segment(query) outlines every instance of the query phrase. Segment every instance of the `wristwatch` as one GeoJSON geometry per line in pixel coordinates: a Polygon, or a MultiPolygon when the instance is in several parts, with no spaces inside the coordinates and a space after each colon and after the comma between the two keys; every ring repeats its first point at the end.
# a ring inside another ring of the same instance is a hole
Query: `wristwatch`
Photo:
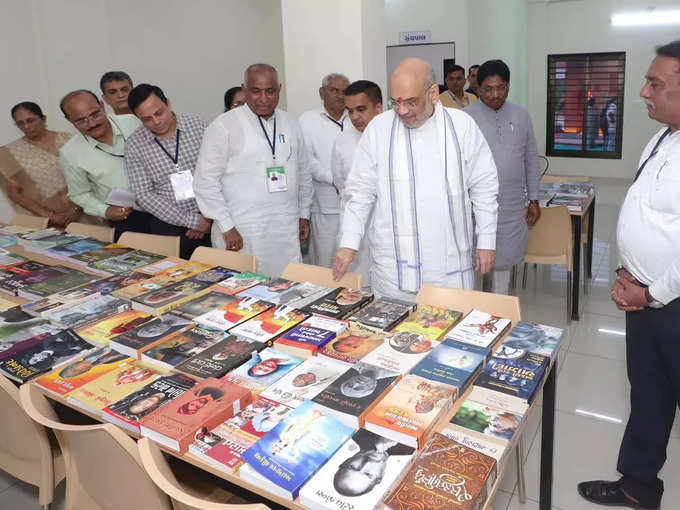
{"type": "Polygon", "coordinates": [[[646,287],[645,290],[645,296],[647,300],[647,306],[650,308],[656,309],[660,309],[664,307],[663,303],[655,299],[651,294],[648,287],[646,287]]]}

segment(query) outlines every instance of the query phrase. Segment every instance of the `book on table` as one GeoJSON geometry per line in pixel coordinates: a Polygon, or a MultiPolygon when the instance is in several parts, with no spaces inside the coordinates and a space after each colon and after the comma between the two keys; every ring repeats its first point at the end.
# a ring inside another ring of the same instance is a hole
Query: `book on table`
{"type": "Polygon", "coordinates": [[[277,349],[295,356],[306,359],[316,355],[318,351],[346,330],[350,324],[346,321],[338,320],[316,315],[312,315],[288,331],[284,333],[274,341],[274,345],[277,349]]]}
{"type": "Polygon", "coordinates": [[[362,358],[363,362],[381,367],[402,374],[410,372],[413,367],[422,360],[438,346],[440,342],[426,338],[417,333],[405,331],[396,331],[386,334],[382,344],[362,358]]]}
{"type": "Polygon", "coordinates": [[[218,308],[207,312],[201,315],[194,317],[194,321],[204,326],[225,331],[229,330],[235,326],[270,309],[275,305],[252,297],[241,297],[227,302],[218,308]]]}
{"type": "Polygon", "coordinates": [[[403,321],[395,327],[395,331],[402,331],[416,333],[422,335],[426,338],[433,340],[441,340],[450,329],[455,325],[462,315],[460,312],[430,305],[421,305],[403,321]]]}
{"type": "Polygon", "coordinates": [[[450,338],[465,343],[482,347],[490,348],[497,342],[511,325],[511,320],[474,309],[469,313],[446,334],[446,338],[450,338]]]}
{"type": "Polygon", "coordinates": [[[187,330],[194,326],[194,323],[182,317],[170,313],[157,317],[134,328],[109,339],[109,345],[112,349],[138,359],[140,359],[143,352],[159,343],[163,342],[171,337],[187,330]]]}
{"type": "Polygon", "coordinates": [[[379,298],[360,310],[353,314],[349,319],[363,324],[372,327],[386,331],[389,331],[407,317],[410,313],[416,309],[415,304],[395,299],[387,298],[379,298]]]}
{"type": "Polygon", "coordinates": [[[108,258],[104,260],[88,263],[89,270],[102,274],[115,274],[129,271],[149,265],[164,259],[165,256],[148,252],[141,250],[134,250],[119,256],[108,258]]]}
{"type": "Polygon", "coordinates": [[[353,365],[359,361],[369,353],[383,344],[386,332],[364,325],[360,323],[350,322],[349,327],[335,338],[318,351],[319,355],[333,358],[343,362],[349,365],[353,365]]]}
{"type": "MultiPolygon", "coordinates": [[[[289,500],[297,498],[300,489],[354,432],[353,428],[344,425],[328,415],[312,402],[308,401],[294,410],[268,433],[242,454],[243,458],[256,472],[269,481],[275,493],[289,500]]],[[[239,473],[244,480],[249,480],[248,471],[239,473]]]]}
{"type": "Polygon", "coordinates": [[[18,330],[11,326],[5,326],[0,329],[3,336],[0,339],[0,361],[13,357],[29,348],[38,344],[44,339],[59,333],[63,330],[43,321],[35,321],[27,326],[23,326],[18,330]]]}
{"type": "Polygon", "coordinates": [[[285,305],[278,305],[233,327],[228,331],[232,334],[249,338],[252,340],[265,343],[270,341],[277,336],[303,321],[308,315],[308,314],[285,305]]]}
{"type": "Polygon", "coordinates": [[[126,299],[132,299],[155,290],[158,290],[172,283],[182,281],[203,271],[211,267],[210,265],[194,261],[187,262],[182,260],[180,264],[173,264],[169,268],[153,274],[148,268],[162,264],[168,259],[145,267],[139,268],[139,271],[154,275],[150,278],[141,282],[121,288],[113,292],[114,296],[126,299]]]}
{"type": "Polygon", "coordinates": [[[251,272],[243,272],[224,280],[218,284],[223,291],[233,295],[236,295],[245,290],[268,280],[268,277],[263,275],[251,272]]]}
{"type": "Polygon", "coordinates": [[[210,377],[219,378],[242,364],[251,358],[253,354],[265,348],[267,344],[232,335],[227,336],[207,349],[197,354],[176,366],[175,371],[187,374],[192,377],[201,379],[210,377]]]}
{"type": "Polygon", "coordinates": [[[74,242],[53,247],[46,251],[46,255],[50,257],[65,260],[71,260],[71,258],[77,255],[102,248],[108,244],[91,238],[84,238],[86,239],[81,239],[74,242]]]}
{"type": "Polygon", "coordinates": [[[100,293],[90,288],[87,285],[56,294],[21,305],[21,309],[35,317],[48,318],[51,314],[61,310],[75,306],[85,301],[91,300],[100,296],[100,293]]]}
{"type": "Polygon", "coordinates": [[[171,283],[158,289],[139,295],[131,300],[133,308],[148,313],[158,315],[169,311],[196,297],[209,292],[210,288],[210,284],[195,282],[188,279],[171,283]]]}
{"type": "Polygon", "coordinates": [[[119,289],[142,282],[151,278],[151,275],[145,273],[138,270],[130,270],[96,280],[82,287],[83,288],[105,295],[110,294],[119,289]]]}
{"type": "Polygon", "coordinates": [[[73,306],[69,306],[49,314],[49,320],[54,324],[61,327],[81,328],[93,323],[101,320],[106,317],[120,313],[130,308],[129,302],[109,295],[102,296],[100,295],[93,299],[83,301],[73,306]]]}
{"type": "Polygon", "coordinates": [[[80,265],[87,266],[91,263],[97,262],[122,255],[123,255],[134,250],[133,249],[116,243],[111,243],[104,246],[85,252],[74,255],[68,258],[72,263],[80,265]]]}
{"type": "Polygon", "coordinates": [[[238,271],[220,266],[214,266],[188,278],[192,281],[209,284],[216,284],[233,276],[240,273],[238,271]]]}
{"type": "Polygon", "coordinates": [[[77,329],[78,334],[86,341],[97,347],[108,346],[110,339],[118,335],[130,330],[151,320],[154,316],[134,310],[126,310],[117,314],[106,317],[85,327],[77,329]]]}
{"type": "Polygon", "coordinates": [[[310,282],[303,282],[282,293],[278,299],[278,304],[300,309],[332,291],[332,289],[319,285],[314,284],[310,282]]]}
{"type": "Polygon", "coordinates": [[[494,356],[507,359],[521,358],[528,352],[534,353],[553,358],[559,350],[564,338],[564,330],[560,328],[544,325],[526,321],[520,321],[515,326],[510,333],[503,341],[494,356]]]}
{"type": "Polygon", "coordinates": [[[550,363],[550,358],[529,352],[519,358],[507,359],[496,357],[491,357],[486,366],[478,376],[474,383],[474,386],[516,397],[530,405],[542,382],[550,363]]]}
{"type": "MultiPolygon", "coordinates": [[[[59,274],[55,273],[53,277],[49,277],[40,282],[32,283],[24,286],[19,289],[17,295],[25,299],[34,300],[48,297],[52,295],[66,292],[89,283],[96,279],[94,275],[68,268],[58,269],[59,274]]],[[[56,269],[60,266],[51,266],[56,269]]]]}
{"type": "Polygon", "coordinates": [[[250,382],[254,393],[259,393],[264,389],[277,381],[289,372],[304,360],[284,353],[270,347],[267,347],[230,372],[227,376],[234,375],[250,382]]]}
{"type": "Polygon", "coordinates": [[[172,313],[191,320],[197,317],[218,309],[233,301],[238,300],[235,297],[222,291],[220,285],[213,285],[209,292],[193,299],[178,307],[173,309],[172,313]]]}
{"type": "Polygon", "coordinates": [[[303,487],[299,496],[301,504],[313,510],[373,510],[379,507],[383,498],[392,485],[399,479],[411,463],[416,452],[414,448],[376,434],[364,429],[359,429],[343,445],[303,487]]]}
{"type": "Polygon", "coordinates": [[[282,278],[269,278],[266,280],[242,291],[237,295],[240,297],[250,297],[262,300],[274,304],[280,304],[280,298],[290,290],[300,285],[300,283],[282,278]]]}
{"type": "Polygon", "coordinates": [[[173,335],[161,342],[142,352],[142,360],[167,369],[172,369],[177,366],[222,340],[224,336],[223,332],[206,329],[198,326],[192,328],[178,334],[173,335]]]}
{"type": "Polygon", "coordinates": [[[338,287],[301,309],[310,314],[316,314],[338,319],[346,319],[373,301],[373,293],[342,287],[338,287]]]}

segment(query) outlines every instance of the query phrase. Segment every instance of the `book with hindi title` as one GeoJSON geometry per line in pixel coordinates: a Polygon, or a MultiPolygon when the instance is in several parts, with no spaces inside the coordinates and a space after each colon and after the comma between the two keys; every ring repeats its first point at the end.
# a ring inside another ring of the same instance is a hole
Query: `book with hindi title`
{"type": "Polygon", "coordinates": [[[172,336],[182,333],[193,327],[195,324],[188,320],[171,313],[156,317],[133,328],[109,339],[109,346],[115,350],[140,360],[142,353],[156,345],[167,340],[172,336]]]}
{"type": "Polygon", "coordinates": [[[384,368],[402,374],[410,372],[413,367],[422,360],[438,346],[440,342],[428,339],[419,334],[406,331],[396,331],[387,334],[381,345],[362,358],[363,362],[384,368]]]}
{"type": "Polygon", "coordinates": [[[277,381],[302,362],[301,359],[279,351],[273,348],[268,347],[255,354],[248,360],[230,372],[227,376],[231,375],[235,375],[249,382],[254,393],[259,393],[263,389],[269,386],[277,381]]]}
{"type": "Polygon", "coordinates": [[[253,341],[247,338],[229,335],[205,350],[188,359],[175,367],[175,371],[187,374],[192,377],[202,379],[210,377],[219,378],[242,364],[252,357],[253,353],[260,351],[266,347],[265,343],[253,341]]]}
{"type": "Polygon", "coordinates": [[[82,328],[92,323],[103,319],[108,316],[120,313],[130,308],[129,302],[116,298],[111,295],[102,296],[100,295],[93,299],[84,300],[72,306],[67,307],[49,314],[49,320],[54,324],[66,328],[82,328]]]}
{"type": "Polygon", "coordinates": [[[300,285],[300,283],[295,281],[289,280],[282,278],[270,278],[265,281],[256,285],[250,287],[238,294],[239,297],[250,297],[262,300],[274,304],[280,304],[280,299],[290,290],[300,285]]]}
{"type": "Polygon", "coordinates": [[[274,345],[277,349],[295,356],[306,359],[316,355],[320,349],[324,347],[347,329],[349,325],[348,322],[316,315],[312,315],[291,329],[275,340],[274,345]]]}
{"type": "Polygon", "coordinates": [[[365,291],[351,289],[343,287],[338,287],[301,309],[310,314],[316,314],[338,319],[345,319],[352,315],[373,301],[373,294],[365,291]]]}
{"type": "Polygon", "coordinates": [[[364,325],[360,323],[350,322],[349,328],[337,335],[335,339],[329,342],[322,348],[318,351],[319,355],[330,357],[351,365],[355,364],[372,351],[382,345],[385,337],[388,333],[364,325]]]}
{"type": "Polygon", "coordinates": [[[151,265],[139,268],[139,271],[153,274],[153,277],[138,283],[121,288],[113,292],[114,296],[126,299],[132,299],[149,292],[160,289],[172,283],[184,280],[201,272],[212,266],[196,261],[184,261],[180,264],[175,264],[172,260],[170,267],[157,273],[152,273],[149,268],[165,263],[167,259],[151,265]]]}
{"type": "Polygon", "coordinates": [[[152,314],[158,315],[169,311],[183,304],[192,299],[210,291],[210,285],[206,283],[200,283],[188,279],[175,282],[160,288],[140,295],[132,299],[132,307],[137,310],[152,314]]]}
{"type": "Polygon", "coordinates": [[[255,341],[266,343],[304,320],[308,314],[285,305],[278,305],[230,329],[230,333],[236,335],[245,337],[255,341]]]}
{"type": "Polygon", "coordinates": [[[225,333],[196,326],[188,330],[172,336],[142,352],[141,360],[169,369],[172,369],[182,363],[212,346],[223,339],[225,333]]]}
{"type": "Polygon", "coordinates": [[[126,310],[115,315],[109,316],[97,322],[82,328],[78,328],[77,332],[83,339],[97,347],[108,346],[110,339],[116,336],[132,329],[153,319],[151,315],[134,310],[126,310]]]}
{"type": "Polygon", "coordinates": [[[432,340],[441,340],[460,318],[462,314],[459,312],[429,305],[421,305],[402,322],[395,327],[395,331],[405,331],[419,334],[432,340]]]}

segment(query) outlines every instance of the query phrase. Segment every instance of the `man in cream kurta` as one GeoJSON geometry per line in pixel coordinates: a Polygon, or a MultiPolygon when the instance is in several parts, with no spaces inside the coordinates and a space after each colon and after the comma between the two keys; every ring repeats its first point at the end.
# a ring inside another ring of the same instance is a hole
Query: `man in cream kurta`
{"type": "Polygon", "coordinates": [[[344,103],[344,92],[349,84],[348,78],[340,74],[334,73],[323,78],[319,93],[324,105],[300,115],[299,122],[309,154],[314,196],[311,211],[311,235],[309,247],[309,259],[312,264],[331,268],[335,249],[339,225],[340,201],[337,191],[333,186],[330,166],[331,150],[335,141],[349,125],[344,103]]]}
{"type": "Polygon", "coordinates": [[[372,250],[372,288],[377,295],[412,300],[424,283],[466,288],[473,288],[475,269],[484,275],[492,268],[494,256],[497,208],[498,178],[491,152],[481,132],[471,118],[462,112],[442,107],[432,68],[420,59],[406,59],[397,68],[391,78],[390,86],[393,109],[375,117],[362,136],[346,186],[347,203],[344,211],[340,245],[335,256],[334,277],[340,279],[354,258],[364,234],[365,222],[375,205],[374,219],[368,234],[372,250]]]}
{"type": "Polygon", "coordinates": [[[258,272],[270,276],[279,276],[288,263],[301,261],[300,246],[309,236],[309,218],[312,195],[312,187],[308,159],[301,131],[293,116],[277,108],[280,88],[275,69],[265,64],[255,64],[246,71],[244,85],[247,96],[247,104],[221,114],[206,128],[194,176],[194,188],[197,202],[203,215],[213,220],[212,241],[214,247],[254,254],[258,257],[258,272]]]}

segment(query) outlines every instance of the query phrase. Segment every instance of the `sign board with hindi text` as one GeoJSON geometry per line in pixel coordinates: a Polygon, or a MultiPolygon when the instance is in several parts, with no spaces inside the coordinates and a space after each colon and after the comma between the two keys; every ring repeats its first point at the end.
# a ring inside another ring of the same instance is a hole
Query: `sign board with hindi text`
{"type": "Polygon", "coordinates": [[[431,43],[431,32],[428,30],[424,31],[413,31],[399,32],[399,45],[412,44],[416,44],[431,43]]]}
{"type": "Polygon", "coordinates": [[[407,58],[419,58],[428,62],[432,67],[435,73],[437,83],[444,84],[444,69],[455,63],[455,42],[443,42],[441,43],[404,44],[386,47],[387,79],[387,83],[389,83],[389,79],[394,70],[401,61],[407,58]]]}

